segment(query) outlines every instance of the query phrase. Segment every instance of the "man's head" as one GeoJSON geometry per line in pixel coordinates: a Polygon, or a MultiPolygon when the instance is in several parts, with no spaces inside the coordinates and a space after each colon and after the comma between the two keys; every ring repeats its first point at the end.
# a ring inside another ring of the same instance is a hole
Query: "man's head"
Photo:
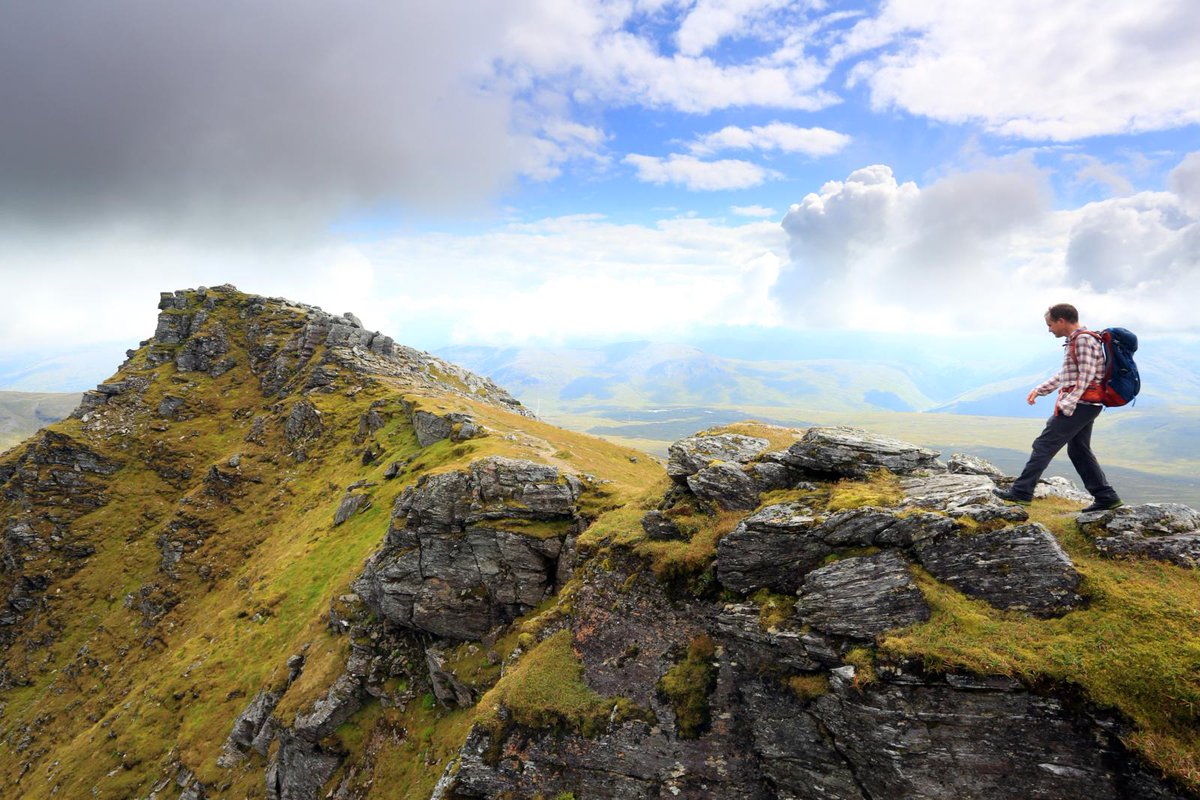
{"type": "Polygon", "coordinates": [[[1079,327],[1077,309],[1072,305],[1063,303],[1051,306],[1045,314],[1045,320],[1049,331],[1055,336],[1060,338],[1068,336],[1079,327]]]}

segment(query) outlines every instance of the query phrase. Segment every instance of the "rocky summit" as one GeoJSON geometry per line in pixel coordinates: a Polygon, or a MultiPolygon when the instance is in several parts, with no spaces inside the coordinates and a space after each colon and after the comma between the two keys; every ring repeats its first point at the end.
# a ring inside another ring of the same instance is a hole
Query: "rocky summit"
{"type": "Polygon", "coordinates": [[[1000,503],[991,490],[1012,480],[970,452],[950,455],[850,426],[792,430],[751,422],[701,432],[673,444],[667,461],[542,423],[495,383],[365,328],[355,316],[221,287],[162,294],[156,330],[74,412],[1,456],[0,797],[162,800],[368,798],[698,798],[890,800],[894,798],[1200,798],[1200,512],[1159,503],[1080,515],[1089,498],[1061,480],[1045,484],[1030,508],[1000,503]]]}

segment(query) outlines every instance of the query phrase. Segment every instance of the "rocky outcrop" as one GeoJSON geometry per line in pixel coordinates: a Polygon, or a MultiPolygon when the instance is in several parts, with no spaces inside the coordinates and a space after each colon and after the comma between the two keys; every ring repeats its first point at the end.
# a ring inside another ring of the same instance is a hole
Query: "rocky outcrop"
{"type": "Polygon", "coordinates": [[[1142,504],[1122,507],[1113,510],[1081,514],[1078,519],[1081,529],[1092,538],[1098,550],[1109,556],[1133,556],[1163,561],[1187,568],[1196,568],[1200,563],[1200,512],[1179,504],[1142,504]]]}
{"type": "MultiPolygon", "coordinates": [[[[653,710],[659,722],[614,722],[593,738],[562,730],[530,730],[509,724],[495,737],[494,729],[475,728],[438,786],[434,798],[553,797],[566,792],[588,798],[713,797],[761,800],[780,798],[867,800],[884,797],[1093,799],[1181,797],[1143,768],[1122,743],[1123,725],[1084,705],[1033,692],[1007,677],[923,673],[917,665],[878,665],[876,678],[863,680],[833,652],[833,669],[808,656],[799,630],[764,631],[749,608],[727,607],[716,616],[700,601],[668,602],[655,583],[629,571],[637,565],[619,563],[604,572],[590,573],[576,602],[574,638],[589,686],[603,694],[618,691],[653,710]],[[717,643],[715,689],[707,698],[714,725],[694,740],[673,735],[673,711],[648,689],[670,665],[669,652],[695,633],[697,626],[710,626],[717,643]],[[807,674],[805,692],[788,689],[786,675],[807,674]]],[[[898,566],[898,553],[874,559],[898,566]]]]}
{"type": "Polygon", "coordinates": [[[905,475],[924,471],[933,472],[942,471],[946,468],[937,460],[938,452],[856,428],[838,426],[810,428],[799,441],[791,445],[782,457],[789,466],[814,476],[864,478],[881,467],[899,475],[905,475]]]}
{"type": "Polygon", "coordinates": [[[822,515],[803,504],[794,502],[765,507],[742,521],[736,529],[719,542],[716,560],[716,577],[726,588],[746,593],[763,587],[780,592],[795,592],[803,582],[806,575],[829,557],[845,549],[872,547],[908,547],[916,537],[933,535],[957,530],[954,521],[938,514],[904,513],[869,507],[822,515]]]}
{"type": "Polygon", "coordinates": [[[474,462],[468,470],[425,477],[401,495],[394,509],[384,549],[371,558],[354,588],[377,614],[394,624],[457,639],[479,639],[494,627],[531,609],[560,585],[569,567],[568,555],[579,525],[575,507],[582,487],[578,480],[545,465],[497,457],[474,462]]]}
{"type": "Polygon", "coordinates": [[[735,434],[699,434],[676,442],[669,447],[668,454],[667,473],[676,482],[681,484],[714,461],[731,462],[738,464],[748,463],[762,454],[770,443],[765,439],[735,434]]]}
{"type": "Polygon", "coordinates": [[[1021,610],[1043,617],[1059,615],[1077,607],[1083,602],[1078,592],[1081,578],[1070,559],[1050,532],[1044,526],[1035,523],[975,534],[950,532],[926,536],[915,541],[913,547],[922,566],[938,579],[950,584],[967,595],[981,599],[998,608],[1021,610]]]}

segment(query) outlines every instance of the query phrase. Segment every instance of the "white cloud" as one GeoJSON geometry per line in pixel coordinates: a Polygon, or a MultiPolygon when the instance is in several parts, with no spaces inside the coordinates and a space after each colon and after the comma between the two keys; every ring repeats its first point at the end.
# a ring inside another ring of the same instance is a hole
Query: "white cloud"
{"type": "MultiPolygon", "coordinates": [[[[743,9],[710,24],[680,23],[694,33],[684,33],[690,48],[671,55],[664,54],[653,36],[634,32],[648,10],[630,3],[604,3],[594,0],[571,2],[542,2],[526,3],[525,13],[514,18],[504,31],[504,63],[508,79],[520,88],[552,91],[581,103],[599,101],[615,105],[638,105],[698,113],[733,107],[759,106],[817,111],[839,101],[835,94],[821,88],[830,72],[830,66],[800,46],[776,46],[778,31],[773,25],[750,25],[781,3],[748,2],[743,9]],[[740,58],[708,56],[695,48],[715,35],[719,38],[735,35],[755,41],[755,55],[740,58]]],[[[704,3],[693,11],[704,16],[716,11],[728,4],[704,3]]]]}
{"type": "Polygon", "coordinates": [[[692,153],[698,155],[709,155],[723,150],[736,149],[754,149],[766,151],[778,150],[787,153],[800,153],[815,157],[831,155],[838,152],[850,143],[851,136],[820,127],[807,128],[780,122],[773,122],[767,125],[745,128],[734,126],[727,126],[718,131],[702,136],[688,146],[692,153]]]}
{"type": "Polygon", "coordinates": [[[1187,155],[1180,164],[1175,167],[1168,176],[1168,186],[1176,195],[1193,216],[1200,217],[1200,152],[1194,152],[1187,155]]]}
{"type": "Polygon", "coordinates": [[[624,157],[624,162],[636,168],[638,180],[649,183],[682,185],[692,191],[710,191],[748,188],[760,185],[767,180],[780,177],[778,173],[747,161],[728,159],[713,161],[705,161],[689,155],[673,154],[665,158],[634,154],[624,157]]]}
{"type": "Polygon", "coordinates": [[[758,205],[752,205],[748,206],[734,206],[730,207],[730,212],[735,215],[747,217],[766,218],[778,216],[778,212],[774,209],[765,207],[758,205]]]}
{"type": "Polygon", "coordinates": [[[702,325],[769,323],[775,319],[768,291],[786,254],[785,237],[777,223],[756,221],[733,226],[698,218],[667,219],[650,226],[618,224],[587,214],[503,225],[477,234],[424,233],[393,237],[373,244],[282,249],[207,247],[113,231],[54,246],[44,242],[22,244],[0,236],[0,278],[8,284],[21,280],[22,292],[0,293],[0,354],[11,355],[37,347],[69,349],[81,343],[118,342],[129,348],[153,334],[159,291],[231,282],[246,291],[319,305],[332,313],[355,312],[369,328],[394,336],[400,342],[427,349],[451,342],[561,341],[568,337],[665,337],[702,325]],[[39,269],[55,276],[54,282],[31,281],[39,269]],[[80,249],[90,254],[84,262],[77,257],[80,249]]]}
{"type": "Polygon", "coordinates": [[[1191,305],[1200,292],[1200,215],[1190,210],[1183,192],[1198,160],[1190,155],[1171,175],[1173,191],[1140,193],[1064,210],[1051,210],[1043,177],[1019,162],[1000,162],[978,171],[950,175],[928,186],[897,182],[890,168],[880,164],[854,172],[844,181],[832,181],[790,208],[782,223],[789,237],[789,257],[772,292],[784,315],[810,325],[942,332],[977,330],[1019,330],[1053,302],[1071,301],[1084,310],[1091,324],[1122,324],[1147,331],[1195,332],[1200,328],[1191,305]]]}
{"type": "Polygon", "coordinates": [[[1200,9],[1192,0],[1149,0],[1133,4],[1122,0],[1071,0],[1050,4],[1034,0],[888,0],[878,16],[859,23],[832,56],[835,60],[865,53],[871,56],[853,69],[852,81],[866,81],[876,107],[900,107],[910,112],[953,123],[978,122],[1004,136],[1065,141],[1091,136],[1167,129],[1200,122],[1200,9]]]}
{"type": "Polygon", "coordinates": [[[790,0],[698,0],[676,32],[676,39],[680,52],[689,56],[697,56],[711,48],[724,38],[744,30],[748,22],[764,14],[787,6],[790,0]]]}

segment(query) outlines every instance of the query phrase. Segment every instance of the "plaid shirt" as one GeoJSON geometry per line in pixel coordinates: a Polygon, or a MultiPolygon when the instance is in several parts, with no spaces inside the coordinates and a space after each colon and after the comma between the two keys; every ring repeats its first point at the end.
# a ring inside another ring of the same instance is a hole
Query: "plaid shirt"
{"type": "Polygon", "coordinates": [[[1043,397],[1058,388],[1057,411],[1067,416],[1072,415],[1081,396],[1088,386],[1099,381],[1103,378],[1105,367],[1103,346],[1095,336],[1082,334],[1085,329],[1081,329],[1069,336],[1064,346],[1064,358],[1061,370],[1048,380],[1036,387],[1035,392],[1043,397]],[[1071,352],[1072,341],[1075,349],[1074,358],[1071,352]]]}

